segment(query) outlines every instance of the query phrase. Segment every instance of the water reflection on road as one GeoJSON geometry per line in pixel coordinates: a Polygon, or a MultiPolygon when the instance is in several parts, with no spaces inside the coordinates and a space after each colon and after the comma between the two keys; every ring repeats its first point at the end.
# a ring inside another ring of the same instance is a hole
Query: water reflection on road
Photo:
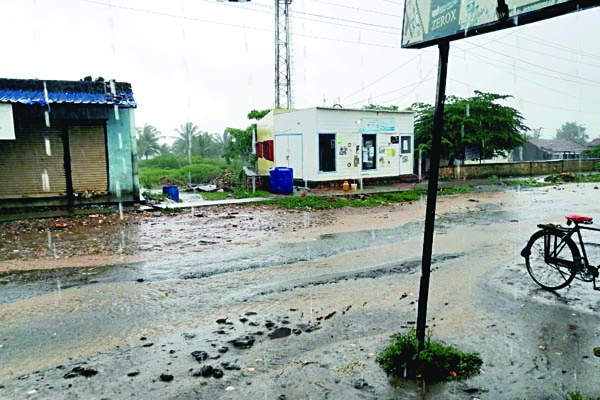
{"type": "MultiPolygon", "coordinates": [[[[258,301],[265,296],[328,283],[377,277],[383,275],[418,276],[423,220],[417,220],[389,229],[327,234],[312,240],[287,242],[283,240],[258,246],[234,246],[193,253],[176,258],[81,270],[53,270],[14,274],[9,283],[3,284],[0,312],[0,362],[4,367],[0,372],[0,382],[33,369],[60,364],[67,358],[91,354],[121,345],[137,343],[141,336],[153,337],[190,328],[207,315],[217,315],[233,305],[258,301]]],[[[587,198],[594,190],[588,188],[574,197],[571,191],[532,190],[512,193],[512,201],[492,203],[469,209],[439,215],[436,224],[436,240],[434,250],[434,269],[462,265],[482,264],[480,274],[491,270],[509,294],[512,279],[533,291],[530,281],[525,282],[522,266],[502,271],[494,266],[508,259],[521,264],[518,252],[538,222],[552,221],[561,222],[564,213],[579,212],[599,215],[600,208],[587,198]]],[[[577,298],[588,307],[596,307],[597,301],[589,291],[577,289],[577,298]]],[[[456,297],[450,284],[438,288],[438,296],[456,297]]]]}

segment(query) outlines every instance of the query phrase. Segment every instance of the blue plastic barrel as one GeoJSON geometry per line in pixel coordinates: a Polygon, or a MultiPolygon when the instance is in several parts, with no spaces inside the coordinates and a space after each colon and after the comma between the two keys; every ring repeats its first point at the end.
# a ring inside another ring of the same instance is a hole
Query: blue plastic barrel
{"type": "Polygon", "coordinates": [[[286,167],[274,167],[269,170],[270,184],[270,188],[272,193],[285,194],[293,194],[293,169],[286,167]]]}
{"type": "Polygon", "coordinates": [[[163,193],[174,201],[179,203],[179,194],[178,187],[176,186],[164,186],[163,189],[163,193]]]}

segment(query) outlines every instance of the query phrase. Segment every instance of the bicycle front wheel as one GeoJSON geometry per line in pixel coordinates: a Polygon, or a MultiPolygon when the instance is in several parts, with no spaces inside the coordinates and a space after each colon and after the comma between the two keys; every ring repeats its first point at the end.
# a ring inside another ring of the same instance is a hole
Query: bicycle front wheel
{"type": "Polygon", "coordinates": [[[580,257],[579,251],[575,243],[569,238],[563,241],[564,232],[556,231],[548,231],[542,230],[535,233],[531,238],[524,252],[528,272],[534,281],[543,288],[549,290],[555,290],[563,288],[570,284],[573,280],[577,272],[577,264],[580,257]]]}

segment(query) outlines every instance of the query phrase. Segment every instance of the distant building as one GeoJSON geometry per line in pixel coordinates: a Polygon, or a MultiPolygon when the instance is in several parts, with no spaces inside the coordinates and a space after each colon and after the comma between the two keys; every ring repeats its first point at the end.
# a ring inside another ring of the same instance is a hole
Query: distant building
{"type": "Polygon", "coordinates": [[[413,112],[403,111],[359,110],[336,108],[315,107],[301,110],[273,110],[257,123],[256,154],[259,175],[267,176],[272,167],[287,167],[293,169],[293,179],[309,185],[317,185],[327,182],[347,181],[351,182],[393,179],[405,175],[412,175],[414,167],[413,112]]]}
{"type": "Polygon", "coordinates": [[[581,152],[589,148],[571,140],[563,139],[530,139],[521,148],[513,150],[513,161],[533,161],[550,160],[573,159],[581,158],[581,152]]]}
{"type": "Polygon", "coordinates": [[[131,83],[106,81],[100,78],[94,81],[89,77],[79,81],[23,79],[0,79],[0,208],[31,206],[72,206],[76,205],[136,201],[140,199],[136,160],[134,109],[137,105],[133,97],[131,83]]]}
{"type": "Polygon", "coordinates": [[[590,148],[595,148],[599,146],[600,144],[600,138],[596,138],[589,142],[587,145],[590,148]]]}

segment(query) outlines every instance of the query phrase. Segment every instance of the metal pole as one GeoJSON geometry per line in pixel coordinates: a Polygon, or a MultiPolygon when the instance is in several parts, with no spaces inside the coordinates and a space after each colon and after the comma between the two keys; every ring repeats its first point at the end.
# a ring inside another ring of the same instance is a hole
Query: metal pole
{"type": "Polygon", "coordinates": [[[433,126],[432,141],[432,148],[430,154],[430,168],[426,209],[425,224],[422,257],[422,273],[420,283],[416,332],[420,351],[424,349],[427,317],[427,308],[430,277],[436,205],[439,173],[441,146],[441,141],[443,130],[444,119],[443,117],[444,111],[448,56],[449,50],[449,42],[444,42],[439,44],[438,78],[437,85],[436,106],[433,126]]]}
{"type": "Polygon", "coordinates": [[[290,35],[289,10],[289,6],[293,0],[285,0],[285,40],[286,66],[285,64],[286,72],[285,70],[286,78],[286,105],[287,109],[292,109],[291,77],[291,72],[290,35]]]}
{"type": "Polygon", "coordinates": [[[280,106],[280,33],[279,19],[280,5],[280,0],[275,0],[275,101],[274,108],[279,110],[280,106]]]}

